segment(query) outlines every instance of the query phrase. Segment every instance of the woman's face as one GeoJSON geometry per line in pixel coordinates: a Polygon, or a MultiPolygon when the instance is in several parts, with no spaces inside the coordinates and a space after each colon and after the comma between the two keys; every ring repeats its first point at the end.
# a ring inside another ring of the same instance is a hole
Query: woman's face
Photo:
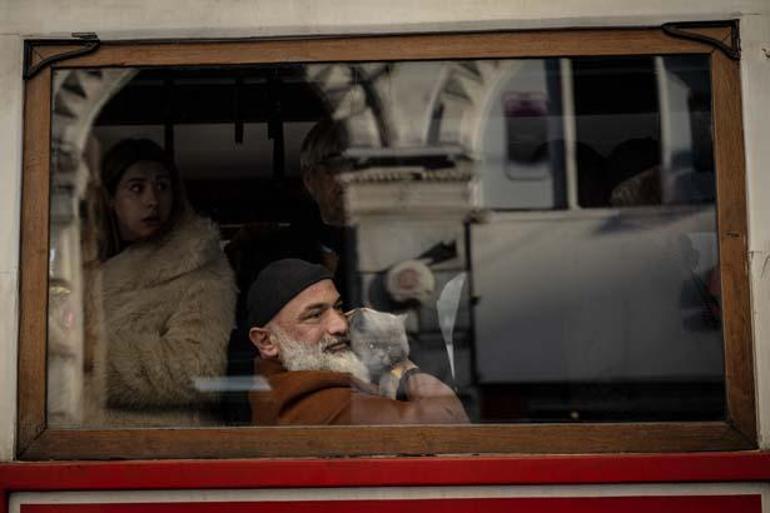
{"type": "Polygon", "coordinates": [[[159,233],[168,221],[172,210],[173,196],[170,174],[161,163],[152,161],[138,161],[127,168],[118,183],[112,205],[116,216],[121,238],[128,243],[147,239],[159,233]]]}

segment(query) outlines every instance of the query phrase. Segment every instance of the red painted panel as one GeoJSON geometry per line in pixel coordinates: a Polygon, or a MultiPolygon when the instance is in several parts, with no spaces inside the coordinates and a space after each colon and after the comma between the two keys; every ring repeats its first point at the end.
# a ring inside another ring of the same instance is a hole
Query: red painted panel
{"type": "Polygon", "coordinates": [[[761,513],[761,497],[757,495],[739,496],[617,497],[471,499],[347,501],[250,502],[188,503],[29,505],[22,506],[21,513],[242,513],[458,513],[649,513],[761,513]]]}

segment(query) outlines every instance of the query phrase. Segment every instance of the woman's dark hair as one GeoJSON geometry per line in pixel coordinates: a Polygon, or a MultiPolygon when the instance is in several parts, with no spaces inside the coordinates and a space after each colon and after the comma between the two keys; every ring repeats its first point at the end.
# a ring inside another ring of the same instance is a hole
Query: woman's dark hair
{"type": "Polygon", "coordinates": [[[180,176],[172,158],[156,143],[148,139],[125,139],[113,146],[105,155],[102,160],[100,174],[104,200],[105,215],[103,228],[104,232],[98,247],[99,259],[103,261],[122,251],[124,245],[120,239],[114,212],[109,206],[110,202],[114,197],[121,178],[128,168],[139,161],[159,162],[168,172],[172,187],[173,199],[171,214],[164,231],[171,229],[187,207],[180,176]]]}
{"type": "Polygon", "coordinates": [[[162,148],[154,142],[148,139],[125,139],[111,148],[102,159],[101,172],[102,184],[111,197],[113,197],[121,177],[130,166],[140,161],[160,162],[169,172],[173,182],[176,178],[177,172],[172,160],[162,148]]]}

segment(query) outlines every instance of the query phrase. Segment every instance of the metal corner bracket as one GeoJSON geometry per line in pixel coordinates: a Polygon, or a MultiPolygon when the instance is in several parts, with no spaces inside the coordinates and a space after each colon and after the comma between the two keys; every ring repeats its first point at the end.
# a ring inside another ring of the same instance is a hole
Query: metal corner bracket
{"type": "Polygon", "coordinates": [[[32,78],[45,68],[54,63],[95,52],[100,47],[101,42],[95,33],[72,33],[72,39],[56,39],[26,40],[24,44],[23,80],[28,80],[32,78]],[[33,55],[36,47],[44,45],[77,45],[77,47],[71,50],[64,51],[58,54],[49,56],[33,64],[33,55]]]}
{"type": "Polygon", "coordinates": [[[740,60],[741,54],[738,20],[733,20],[694,22],[674,22],[664,23],[661,27],[664,33],[672,37],[690,40],[700,42],[711,46],[721,51],[729,58],[733,60],[740,60]],[[718,39],[692,31],[692,29],[705,28],[717,28],[722,27],[730,28],[730,43],[728,44],[718,39]]]}

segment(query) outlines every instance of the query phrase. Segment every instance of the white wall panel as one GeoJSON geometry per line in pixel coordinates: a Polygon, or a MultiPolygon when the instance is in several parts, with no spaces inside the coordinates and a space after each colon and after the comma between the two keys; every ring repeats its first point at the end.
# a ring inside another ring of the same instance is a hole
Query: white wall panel
{"type": "Polygon", "coordinates": [[[16,493],[11,495],[8,513],[21,513],[21,505],[38,504],[67,504],[164,503],[187,502],[193,503],[218,502],[255,502],[259,501],[294,502],[300,501],[395,500],[531,497],[535,498],[556,497],[614,497],[675,496],[758,495],[762,497],[763,512],[770,513],[769,501],[770,487],[765,483],[715,483],[711,484],[655,484],[633,485],[580,485],[494,486],[478,487],[464,486],[442,487],[415,487],[361,488],[233,490],[183,490],[84,492],[58,492],[16,493]]]}
{"type": "Polygon", "coordinates": [[[770,448],[770,172],[770,145],[768,141],[770,126],[768,119],[770,114],[770,19],[766,16],[748,16],[741,22],[743,109],[745,133],[747,177],[749,232],[750,272],[756,365],[757,398],[760,442],[761,448],[770,448]]]}
{"type": "Polygon", "coordinates": [[[0,5],[0,33],[17,33],[36,36],[63,36],[75,31],[94,31],[104,38],[254,36],[317,33],[362,32],[400,32],[412,30],[520,28],[526,27],[612,25],[624,24],[639,25],[693,19],[736,17],[743,13],[770,12],[770,3],[763,0],[650,0],[645,2],[608,0],[562,0],[551,2],[528,0],[459,0],[449,3],[444,0],[393,0],[386,2],[379,0],[198,0],[193,2],[181,0],[156,1],[152,0],[70,0],[63,2],[48,0],[4,0],[0,5]]]}
{"type": "Polygon", "coordinates": [[[552,3],[532,0],[458,0],[447,4],[446,0],[393,0],[386,2],[379,0],[163,0],[69,0],[63,3],[52,0],[0,0],[0,213],[0,461],[12,458],[15,427],[18,256],[23,84],[21,77],[22,38],[18,37],[61,37],[77,31],[95,31],[102,39],[127,38],[233,37],[344,33],[361,33],[582,26],[653,25],[668,21],[741,17],[744,55],[742,61],[744,112],[749,192],[750,237],[754,331],[757,349],[758,395],[762,447],[770,449],[770,223],[770,146],[767,142],[770,129],[770,61],[764,51],[770,52],[770,3],[766,0],[655,0],[560,0],[552,3]]]}
{"type": "Polygon", "coordinates": [[[18,319],[17,310],[18,288],[19,216],[20,210],[23,84],[21,79],[22,57],[22,40],[15,36],[0,36],[0,90],[3,96],[0,102],[0,461],[10,460],[13,455],[16,413],[16,376],[18,319]]]}

